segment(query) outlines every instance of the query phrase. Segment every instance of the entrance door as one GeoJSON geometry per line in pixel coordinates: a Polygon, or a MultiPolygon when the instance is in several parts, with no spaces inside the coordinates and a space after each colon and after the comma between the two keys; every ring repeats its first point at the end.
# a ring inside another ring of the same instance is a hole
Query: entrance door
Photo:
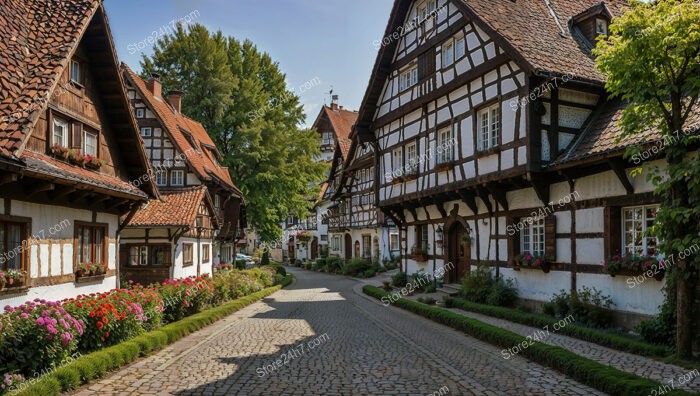
{"type": "Polygon", "coordinates": [[[296,258],[295,253],[295,245],[294,247],[295,242],[294,237],[290,237],[288,244],[288,256],[290,260],[294,260],[296,258]]]}
{"type": "Polygon", "coordinates": [[[361,251],[360,242],[358,241],[356,241],[354,247],[355,245],[355,252],[354,257],[356,258],[360,258],[361,256],[361,251]]]}
{"type": "Polygon", "coordinates": [[[350,235],[349,234],[345,234],[345,259],[348,260],[352,259],[352,239],[350,235]]]}
{"type": "Polygon", "coordinates": [[[448,261],[452,267],[446,269],[446,282],[451,283],[458,283],[467,272],[469,272],[471,264],[471,244],[469,240],[463,240],[467,234],[463,226],[459,223],[455,223],[450,227],[448,241],[448,261]]]}
{"type": "Polygon", "coordinates": [[[311,260],[316,260],[318,257],[318,238],[316,237],[314,237],[312,242],[311,245],[311,260]]]}

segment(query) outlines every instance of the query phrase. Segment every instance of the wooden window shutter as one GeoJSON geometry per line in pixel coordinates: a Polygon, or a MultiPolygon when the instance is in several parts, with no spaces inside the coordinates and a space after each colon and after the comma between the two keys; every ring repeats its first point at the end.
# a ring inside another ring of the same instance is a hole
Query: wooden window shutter
{"type": "Polygon", "coordinates": [[[71,147],[75,149],[81,149],[82,147],[82,124],[77,122],[73,122],[75,123],[72,123],[72,142],[71,147]]]}
{"type": "Polygon", "coordinates": [[[556,217],[553,213],[545,218],[545,258],[547,261],[554,262],[556,261],[556,217]]]}
{"type": "Polygon", "coordinates": [[[418,56],[418,78],[421,83],[435,74],[435,53],[434,49],[431,49],[418,56]]]}
{"type": "Polygon", "coordinates": [[[515,226],[519,223],[520,219],[516,218],[507,218],[507,224],[512,225],[513,232],[511,236],[510,229],[507,228],[507,242],[508,246],[507,250],[508,254],[508,261],[514,260],[516,256],[520,254],[520,232],[516,230],[515,226]]]}
{"type": "Polygon", "coordinates": [[[620,207],[606,207],[604,213],[604,254],[608,257],[621,253],[622,249],[622,211],[620,207]]]}

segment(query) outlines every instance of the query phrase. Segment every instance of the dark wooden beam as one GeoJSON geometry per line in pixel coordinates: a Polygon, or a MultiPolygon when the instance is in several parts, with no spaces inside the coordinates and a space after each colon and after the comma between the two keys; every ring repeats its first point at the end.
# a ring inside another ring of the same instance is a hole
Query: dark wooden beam
{"type": "Polygon", "coordinates": [[[410,206],[406,206],[406,208],[411,214],[413,218],[413,221],[417,221],[418,219],[416,208],[415,204],[410,206]]]}
{"type": "Polygon", "coordinates": [[[55,185],[52,183],[38,183],[31,186],[26,189],[26,193],[27,197],[30,197],[42,192],[51,191],[55,189],[55,185]]]}
{"type": "Polygon", "coordinates": [[[550,199],[550,184],[545,180],[543,176],[535,174],[531,174],[531,183],[537,195],[540,200],[545,206],[549,205],[550,199]]]}
{"type": "Polygon", "coordinates": [[[88,190],[81,190],[76,192],[70,197],[72,201],[79,201],[93,194],[93,192],[88,190]]]}
{"type": "Polygon", "coordinates": [[[19,180],[19,175],[15,173],[11,173],[0,176],[0,185],[3,185],[15,182],[19,180]]]}
{"type": "Polygon", "coordinates": [[[381,208],[381,211],[388,217],[399,227],[403,224],[394,216],[388,208],[381,208]]]}
{"type": "Polygon", "coordinates": [[[458,194],[459,194],[463,202],[468,206],[470,210],[472,210],[473,214],[476,215],[478,214],[478,207],[476,203],[475,195],[472,193],[462,190],[458,190],[458,194]]]}
{"type": "Polygon", "coordinates": [[[625,189],[628,195],[634,194],[634,188],[629,179],[625,167],[625,163],[623,159],[617,158],[612,158],[608,160],[611,170],[613,170],[616,175],[625,189]]]}
{"type": "Polygon", "coordinates": [[[482,201],[486,207],[489,214],[491,217],[493,214],[493,206],[490,201],[488,192],[485,189],[481,188],[477,188],[477,194],[482,201]]]}
{"type": "Polygon", "coordinates": [[[447,212],[444,207],[444,205],[446,201],[443,199],[436,198],[435,200],[434,198],[435,206],[436,204],[438,210],[443,218],[447,218],[448,216],[447,212]]]}
{"type": "Polygon", "coordinates": [[[77,190],[73,187],[67,186],[65,186],[56,190],[54,193],[50,194],[50,197],[54,200],[58,200],[65,197],[70,194],[74,193],[77,190]]]}
{"type": "Polygon", "coordinates": [[[493,183],[488,183],[484,185],[497,202],[506,212],[509,211],[509,207],[505,190],[498,185],[493,183]]]}

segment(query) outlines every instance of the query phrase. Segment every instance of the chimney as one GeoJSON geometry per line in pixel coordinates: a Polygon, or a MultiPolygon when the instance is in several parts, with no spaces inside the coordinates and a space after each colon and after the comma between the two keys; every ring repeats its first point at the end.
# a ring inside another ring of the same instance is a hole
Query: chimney
{"type": "Polygon", "coordinates": [[[337,95],[332,95],[331,100],[331,109],[334,111],[338,111],[339,106],[338,105],[339,96],[337,95]]]}
{"type": "Polygon", "coordinates": [[[149,91],[156,97],[160,98],[162,95],[162,87],[160,79],[160,75],[156,73],[151,73],[151,78],[147,81],[146,85],[149,91]]]}
{"type": "Polygon", "coordinates": [[[184,97],[184,92],[180,90],[172,90],[170,91],[169,91],[167,100],[175,110],[177,113],[181,113],[182,101],[183,95],[184,97]]]}

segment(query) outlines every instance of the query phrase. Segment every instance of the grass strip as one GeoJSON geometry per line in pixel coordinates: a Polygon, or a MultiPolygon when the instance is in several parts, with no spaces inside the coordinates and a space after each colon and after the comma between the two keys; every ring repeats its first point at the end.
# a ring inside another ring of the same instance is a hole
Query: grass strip
{"type": "MultiPolygon", "coordinates": [[[[444,309],[426,305],[401,298],[391,304],[424,317],[463,332],[473,337],[503,348],[510,348],[520,345],[528,345],[520,350],[520,354],[534,362],[550,367],[582,383],[608,394],[617,395],[643,395],[656,394],[664,387],[660,383],[625,372],[580,356],[565,349],[540,343],[514,333],[444,309]]],[[[367,285],[362,288],[364,293],[379,300],[390,294],[374,286],[367,285]]],[[[690,395],[692,394],[678,389],[666,391],[665,395],[690,395]]]]}
{"type": "Polygon", "coordinates": [[[289,273],[280,284],[203,311],[185,318],[177,322],[171,323],[150,332],[142,334],[132,339],[110,347],[81,356],[73,361],[54,370],[47,374],[32,380],[30,384],[10,393],[10,395],[33,396],[59,395],[63,392],[69,391],[102,377],[107,373],[132,362],[139,357],[145,357],[184,337],[274,293],[291,283],[293,276],[289,273]]]}

